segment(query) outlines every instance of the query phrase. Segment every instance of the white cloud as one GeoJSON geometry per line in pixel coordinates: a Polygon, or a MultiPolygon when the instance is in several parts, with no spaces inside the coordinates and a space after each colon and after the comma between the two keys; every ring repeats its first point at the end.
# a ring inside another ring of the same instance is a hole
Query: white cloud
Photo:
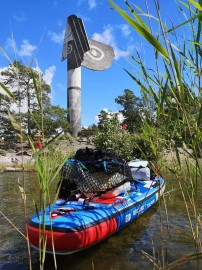
{"type": "MultiPolygon", "coordinates": [[[[105,111],[106,113],[110,113],[112,111],[108,110],[110,109],[104,108],[100,111],[105,111]]],[[[99,117],[97,116],[101,113],[99,112],[95,117],[95,121],[98,122],[99,122],[99,117]]]]}
{"type": "Polygon", "coordinates": [[[36,51],[38,47],[32,44],[26,39],[23,40],[21,45],[19,47],[16,42],[13,38],[7,38],[6,42],[5,43],[5,49],[6,51],[10,51],[14,53],[14,54],[18,54],[20,57],[27,56],[32,56],[34,51],[36,51]]]}
{"type": "Polygon", "coordinates": [[[119,60],[121,57],[125,57],[128,56],[128,52],[121,49],[117,47],[114,47],[115,59],[115,60],[119,60]]]}
{"type": "Polygon", "coordinates": [[[122,24],[119,26],[122,32],[123,36],[127,37],[128,36],[131,34],[131,29],[130,31],[129,25],[125,24],[122,24]]]}
{"type": "Polygon", "coordinates": [[[114,28],[110,25],[108,25],[102,33],[94,33],[93,37],[91,37],[95,40],[111,46],[113,47],[115,55],[115,59],[118,60],[119,58],[127,56],[129,54],[125,51],[120,49],[117,45],[117,44],[114,33],[114,28]]]}
{"type": "Polygon", "coordinates": [[[96,5],[96,0],[88,0],[89,9],[93,9],[96,8],[97,4],[96,5]]]}
{"type": "MultiPolygon", "coordinates": [[[[106,108],[104,108],[100,111],[104,111],[108,114],[107,117],[110,118],[115,114],[117,115],[119,123],[121,124],[124,120],[124,118],[123,114],[117,111],[118,112],[113,112],[110,110],[106,108]]],[[[99,115],[98,113],[95,117],[95,121],[98,123],[99,122],[99,118],[98,115],[99,115]]]]}
{"type": "Polygon", "coordinates": [[[119,123],[123,123],[124,119],[125,119],[122,113],[118,112],[117,111],[117,115],[119,123]]]}
{"type": "Polygon", "coordinates": [[[56,69],[56,67],[54,66],[53,66],[49,67],[49,68],[45,70],[43,77],[43,78],[48,85],[51,85],[52,84],[52,80],[54,76],[56,69]]]}
{"type": "Polygon", "coordinates": [[[15,40],[11,38],[7,38],[7,39],[5,43],[5,48],[7,51],[11,49],[14,51],[16,51],[17,46],[15,40]]]}
{"type": "Polygon", "coordinates": [[[99,121],[98,115],[96,115],[95,118],[95,122],[98,123],[99,121]]]}
{"type": "Polygon", "coordinates": [[[53,42],[58,43],[63,43],[64,40],[65,30],[61,31],[63,32],[58,33],[49,31],[48,34],[53,42]]]}
{"type": "MultiPolygon", "coordinates": [[[[55,74],[56,68],[55,66],[49,66],[51,67],[47,68],[43,73],[39,67],[34,68],[32,68],[38,72],[43,74],[43,78],[45,82],[49,85],[53,84],[52,83],[53,78],[55,74]]],[[[9,67],[3,67],[1,68],[0,69],[0,73],[1,74],[2,71],[8,70],[9,67]]],[[[1,82],[3,82],[3,77],[0,74],[0,81],[1,82]]],[[[5,91],[1,88],[0,87],[0,92],[2,93],[4,92],[5,94],[5,91]]],[[[14,91],[12,88],[12,92],[14,91]]],[[[8,88],[9,90],[9,85],[8,88]]]]}
{"type": "Polygon", "coordinates": [[[55,74],[56,68],[55,66],[53,66],[49,67],[49,68],[45,70],[43,77],[43,78],[47,84],[51,86],[51,90],[52,90],[49,96],[51,100],[52,101],[53,101],[55,94],[54,88],[50,85],[52,85],[52,81],[55,74]]]}
{"type": "Polygon", "coordinates": [[[94,33],[92,38],[97,41],[110,45],[110,44],[114,43],[114,37],[112,32],[112,28],[110,27],[106,28],[102,33],[94,33]]]}
{"type": "Polygon", "coordinates": [[[20,50],[18,51],[20,56],[32,56],[32,53],[38,48],[34,45],[30,44],[28,40],[23,40],[22,44],[20,46],[20,50]]]}
{"type": "MultiPolygon", "coordinates": [[[[101,113],[100,112],[96,115],[95,116],[95,122],[98,123],[99,121],[99,117],[97,116],[101,113]]],[[[105,111],[107,114],[109,111],[109,109],[105,108],[104,108],[100,111],[105,111]]]]}

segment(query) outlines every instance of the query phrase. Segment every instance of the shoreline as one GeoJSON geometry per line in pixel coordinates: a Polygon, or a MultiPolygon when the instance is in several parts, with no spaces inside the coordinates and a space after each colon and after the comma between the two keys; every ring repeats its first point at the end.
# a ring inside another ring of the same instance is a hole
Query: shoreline
{"type": "MultiPolygon", "coordinates": [[[[35,171],[34,164],[35,160],[33,158],[32,154],[32,150],[26,147],[23,151],[23,155],[20,147],[17,147],[17,150],[10,149],[8,150],[0,149],[0,172],[10,171],[14,172],[15,171],[26,171],[26,172],[30,171],[35,171]]],[[[59,140],[55,142],[54,147],[60,151],[64,156],[73,151],[76,151],[81,148],[94,148],[94,145],[87,139],[81,140],[77,138],[78,139],[68,140],[59,140]]],[[[169,161],[176,160],[176,154],[173,150],[169,152],[165,152],[164,155],[165,161],[169,161]]],[[[188,153],[185,153],[182,149],[179,153],[180,158],[182,161],[188,158],[189,159],[190,157],[188,153]]]]}
{"type": "MultiPolygon", "coordinates": [[[[9,171],[22,171],[24,166],[24,171],[34,171],[34,160],[32,154],[32,150],[27,148],[23,150],[23,155],[20,148],[19,147],[17,151],[11,149],[5,150],[4,149],[0,149],[0,151],[4,152],[4,154],[0,153],[0,172],[9,171]]],[[[55,142],[55,146],[62,154],[67,155],[69,152],[78,150],[80,148],[94,148],[93,144],[86,140],[81,141],[77,139],[75,139],[70,141],[68,140],[63,140],[57,141],[55,142]]]]}
{"type": "Polygon", "coordinates": [[[25,167],[26,167],[25,171],[33,171],[34,169],[34,159],[33,159],[31,154],[29,155],[23,154],[23,155],[18,152],[17,153],[9,151],[7,151],[6,150],[5,155],[0,155],[0,172],[9,171],[22,171],[24,166],[25,167]]]}

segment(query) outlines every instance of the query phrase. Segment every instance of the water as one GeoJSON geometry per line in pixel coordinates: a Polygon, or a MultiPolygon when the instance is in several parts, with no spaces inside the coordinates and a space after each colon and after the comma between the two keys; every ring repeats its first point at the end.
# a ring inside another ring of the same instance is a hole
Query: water
{"type": "MultiPolygon", "coordinates": [[[[171,262],[182,256],[195,251],[188,220],[180,191],[176,191],[165,197],[166,204],[168,209],[169,229],[168,232],[164,202],[158,203],[134,222],[118,233],[95,246],[78,253],[66,256],[57,256],[57,264],[59,270],[89,270],[93,269],[98,270],[121,270],[154,269],[153,264],[148,258],[143,255],[142,251],[152,256],[155,250],[155,256],[162,261],[162,257],[171,262]]],[[[29,269],[26,241],[8,221],[0,214],[0,269],[4,269],[8,270],[15,269],[29,269]]],[[[18,187],[18,180],[22,182],[22,173],[0,173],[0,192],[1,210],[13,223],[22,233],[25,233],[24,217],[24,213],[20,191],[18,187]]],[[[27,189],[27,216],[30,217],[35,211],[32,201],[33,196],[37,201],[39,198],[38,187],[35,173],[26,173],[25,177],[27,189]]],[[[31,248],[32,265],[34,270],[39,270],[39,261],[38,252],[31,248]]],[[[174,268],[179,270],[198,269],[202,269],[202,265],[199,265],[195,262],[190,262],[185,265],[174,268]]],[[[45,265],[45,269],[50,270],[54,269],[54,264],[52,255],[47,255],[45,265]]],[[[174,182],[170,184],[174,186],[174,182]]],[[[170,188],[168,184],[167,190],[170,188]]]]}

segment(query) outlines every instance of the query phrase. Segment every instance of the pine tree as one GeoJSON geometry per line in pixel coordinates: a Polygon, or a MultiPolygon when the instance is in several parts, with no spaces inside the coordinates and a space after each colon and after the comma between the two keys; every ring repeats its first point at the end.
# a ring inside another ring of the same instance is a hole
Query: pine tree
{"type": "MultiPolygon", "coordinates": [[[[31,135],[31,115],[32,111],[39,111],[40,107],[38,102],[37,95],[43,102],[44,107],[50,103],[50,99],[49,94],[51,90],[50,86],[45,82],[42,76],[41,72],[28,66],[24,66],[21,62],[15,60],[12,65],[10,64],[7,70],[1,72],[1,76],[3,80],[2,82],[14,95],[17,101],[18,112],[22,112],[26,111],[25,119],[24,119],[27,130],[29,135],[31,135]]],[[[11,101],[7,99],[7,105],[9,106],[11,105],[11,101]]]]}

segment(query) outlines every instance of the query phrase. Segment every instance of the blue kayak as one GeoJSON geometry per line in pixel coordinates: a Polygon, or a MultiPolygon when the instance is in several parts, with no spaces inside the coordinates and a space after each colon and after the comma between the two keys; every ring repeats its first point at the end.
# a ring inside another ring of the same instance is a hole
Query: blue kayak
{"type": "Polygon", "coordinates": [[[54,204],[47,207],[45,211],[41,211],[31,217],[28,228],[30,242],[36,249],[41,249],[41,239],[45,239],[46,247],[46,252],[52,253],[53,251],[57,254],[63,255],[73,253],[87,248],[98,243],[122,229],[152,207],[159,199],[162,195],[165,189],[164,179],[152,168],[150,163],[146,161],[134,160],[126,164],[122,161],[113,158],[99,158],[97,163],[94,158],[88,161],[76,158],[68,160],[64,166],[60,183],[59,184],[60,190],[59,197],[54,204]],[[103,170],[105,175],[103,177],[103,170]],[[45,221],[43,226],[43,220],[45,221]]]}

